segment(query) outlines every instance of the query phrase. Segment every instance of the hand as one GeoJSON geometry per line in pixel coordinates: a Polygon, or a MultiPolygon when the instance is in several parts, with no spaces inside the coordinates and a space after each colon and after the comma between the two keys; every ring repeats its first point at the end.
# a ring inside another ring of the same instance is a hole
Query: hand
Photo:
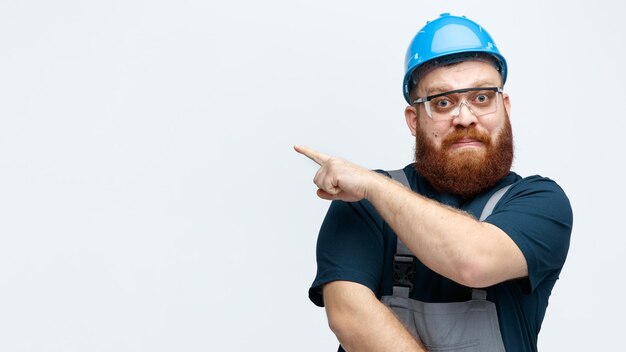
{"type": "Polygon", "coordinates": [[[377,173],[361,167],[343,159],[332,157],[303,146],[294,146],[295,151],[306,156],[318,164],[320,168],[316,174],[313,182],[319,187],[317,194],[320,198],[330,200],[341,200],[349,202],[358,201],[368,197],[369,188],[375,181],[380,179],[381,176],[377,173]]]}

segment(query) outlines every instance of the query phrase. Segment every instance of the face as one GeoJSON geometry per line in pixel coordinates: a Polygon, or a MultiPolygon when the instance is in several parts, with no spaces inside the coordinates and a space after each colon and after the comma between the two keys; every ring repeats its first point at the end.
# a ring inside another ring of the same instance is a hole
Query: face
{"type": "MultiPolygon", "coordinates": [[[[415,166],[419,174],[425,177],[437,191],[455,194],[465,198],[469,198],[494,185],[509,172],[513,157],[513,148],[511,128],[508,113],[510,109],[510,101],[508,95],[502,93],[502,98],[496,112],[479,117],[474,116],[467,106],[462,106],[458,115],[451,120],[445,121],[433,121],[426,113],[422,103],[405,108],[405,117],[412,134],[416,137],[415,166]]],[[[420,81],[412,97],[423,97],[458,89],[481,87],[497,87],[501,85],[500,75],[491,64],[477,61],[466,61],[457,64],[436,68],[425,75],[420,81]]]]}

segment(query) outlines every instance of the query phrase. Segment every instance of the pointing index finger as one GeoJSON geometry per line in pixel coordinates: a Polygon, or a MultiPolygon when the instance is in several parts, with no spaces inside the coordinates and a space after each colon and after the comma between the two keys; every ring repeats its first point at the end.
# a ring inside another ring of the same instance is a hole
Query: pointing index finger
{"type": "Polygon", "coordinates": [[[320,166],[330,159],[330,156],[327,155],[319,152],[315,150],[304,146],[296,145],[294,147],[295,151],[303,155],[304,155],[315,162],[320,166]]]}

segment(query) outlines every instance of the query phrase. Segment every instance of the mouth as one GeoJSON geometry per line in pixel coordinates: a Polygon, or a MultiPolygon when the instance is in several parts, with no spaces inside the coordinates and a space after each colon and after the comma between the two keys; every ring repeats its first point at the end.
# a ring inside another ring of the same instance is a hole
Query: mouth
{"type": "Polygon", "coordinates": [[[484,143],[476,139],[466,138],[465,138],[457,140],[450,145],[451,149],[472,148],[477,148],[484,147],[484,143]]]}

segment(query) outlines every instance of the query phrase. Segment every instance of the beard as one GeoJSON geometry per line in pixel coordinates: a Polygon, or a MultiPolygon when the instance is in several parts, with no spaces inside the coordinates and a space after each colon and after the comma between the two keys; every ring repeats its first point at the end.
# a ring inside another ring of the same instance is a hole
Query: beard
{"type": "Polygon", "coordinates": [[[485,133],[480,133],[473,124],[468,128],[460,126],[442,141],[441,149],[437,149],[419,125],[416,132],[415,161],[414,165],[417,172],[425,178],[437,192],[450,193],[468,199],[493,186],[508,174],[511,168],[513,159],[513,140],[510,120],[507,113],[504,127],[492,143],[490,136],[485,133]],[[454,143],[465,138],[470,138],[481,142],[486,146],[484,150],[478,151],[472,148],[455,151],[451,148],[454,143]]]}

